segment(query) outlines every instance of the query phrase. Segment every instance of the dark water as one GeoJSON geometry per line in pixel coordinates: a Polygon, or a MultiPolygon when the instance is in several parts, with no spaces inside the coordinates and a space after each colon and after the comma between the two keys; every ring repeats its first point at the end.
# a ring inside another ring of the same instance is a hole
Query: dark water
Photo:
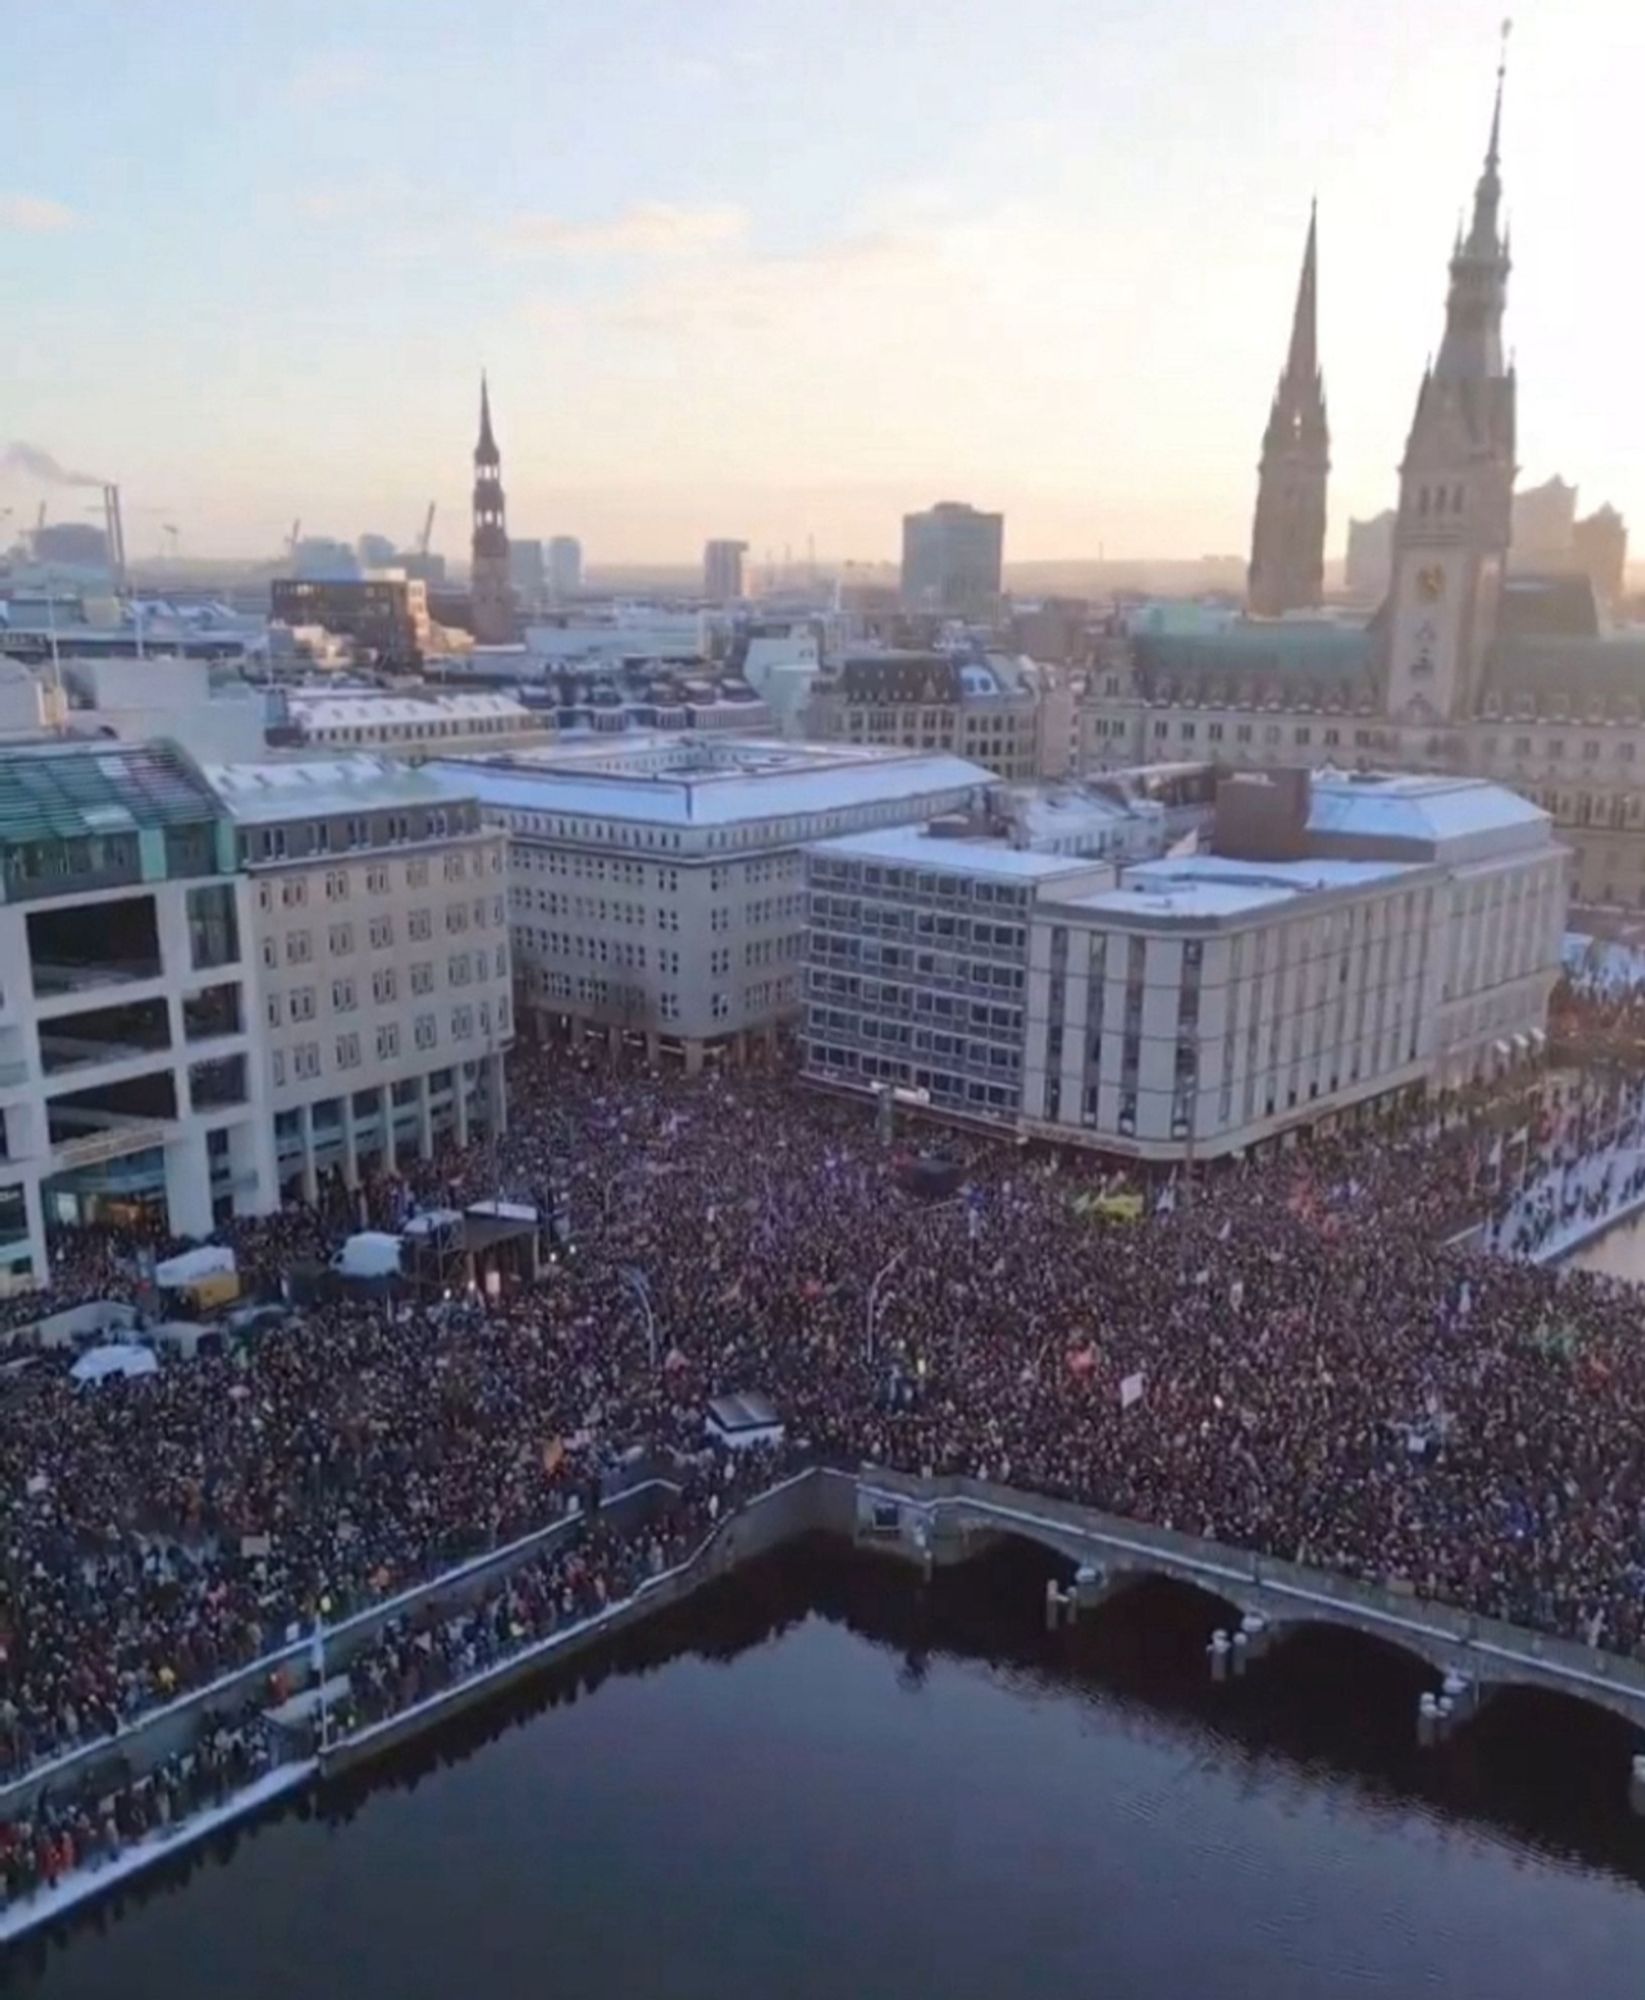
{"type": "Polygon", "coordinates": [[[385,1995],[397,2000],[530,2000],[561,1994],[643,2000],[1111,1995],[1137,2000],[1206,1996],[1419,1995],[1637,2000],[1645,1990],[1645,1827],[1626,1813],[1627,1730],[1555,1698],[1507,1697],[1437,1753],[1413,1744],[1421,1669],[1372,1643],[1316,1630],[1297,1634],[1237,1684],[1210,1687],[1201,1647],[1218,1614],[1209,1601],[1166,1585],[1143,1585],[1070,1634],[1042,1632],[1043,1566],[1019,1550],[922,1586],[910,1571],[810,1548],[761,1569],[483,1716],[468,1718],[347,1792],[331,1792],[43,1944],[14,1964],[12,1988],[49,2000],[385,1995]]]}

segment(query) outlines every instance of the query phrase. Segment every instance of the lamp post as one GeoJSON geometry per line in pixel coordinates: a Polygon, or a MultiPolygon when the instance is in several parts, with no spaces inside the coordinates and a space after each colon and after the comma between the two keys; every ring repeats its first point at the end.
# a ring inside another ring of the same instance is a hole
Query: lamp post
{"type": "Polygon", "coordinates": [[[865,1360],[870,1366],[873,1362],[878,1315],[882,1305],[881,1288],[883,1281],[894,1272],[907,1256],[909,1250],[906,1246],[894,1254],[876,1274],[871,1283],[867,1299],[865,1333],[865,1360]]]}
{"type": "Polygon", "coordinates": [[[645,1274],[637,1266],[624,1265],[618,1267],[619,1275],[637,1299],[644,1315],[648,1353],[648,1365],[654,1371],[657,1364],[657,1325],[645,1274]]]}

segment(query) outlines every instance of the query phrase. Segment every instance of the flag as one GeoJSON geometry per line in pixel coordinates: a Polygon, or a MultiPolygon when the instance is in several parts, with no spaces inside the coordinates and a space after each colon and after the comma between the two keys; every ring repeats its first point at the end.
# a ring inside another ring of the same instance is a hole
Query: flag
{"type": "Polygon", "coordinates": [[[1145,1377],[1143,1372],[1138,1371],[1123,1378],[1120,1385],[1120,1405],[1123,1410],[1128,1409],[1143,1399],[1145,1392],[1145,1377]]]}

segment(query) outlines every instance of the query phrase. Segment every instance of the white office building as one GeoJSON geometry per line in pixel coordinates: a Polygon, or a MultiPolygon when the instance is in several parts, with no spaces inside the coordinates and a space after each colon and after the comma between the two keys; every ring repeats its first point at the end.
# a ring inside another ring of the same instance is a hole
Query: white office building
{"type": "Polygon", "coordinates": [[[821,837],[923,821],[935,815],[971,809],[989,780],[982,768],[948,755],[664,734],[443,764],[437,768],[505,827],[511,843],[509,894],[519,1007],[541,1032],[640,1039],[654,1057],[677,1052],[692,1070],[710,1053],[743,1052],[798,1014],[805,929],[804,845],[821,837]]]}
{"type": "Polygon", "coordinates": [[[205,1235],[228,1213],[260,1213],[276,1201],[271,1128],[258,1044],[247,883],[237,873],[233,828],[197,770],[171,746],[102,742],[95,745],[37,744],[0,751],[0,1284],[44,1282],[53,1228],[144,1219],[178,1234],[205,1235]]]}
{"type": "Polygon", "coordinates": [[[1537,1054],[1565,922],[1567,856],[1539,808],[1478,779],[1287,773],[1234,781],[1223,790],[1207,851],[1171,855],[1088,878],[1077,857],[1000,851],[998,843],[904,835],[820,846],[812,852],[806,1071],[821,1082],[900,1089],[939,1110],[1143,1160],[1166,1162],[1241,1152],[1407,1091],[1457,1085],[1537,1054]]]}
{"type": "Polygon", "coordinates": [[[465,1145],[477,1129],[501,1129],[505,1115],[503,1057],[513,1032],[505,838],[482,820],[474,790],[378,755],[358,752],[334,758],[207,767],[206,775],[237,831],[240,866],[247,872],[258,1096],[269,1107],[271,1152],[282,1190],[311,1200],[327,1174],[350,1185],[411,1155],[426,1158],[442,1135],[465,1145]]]}

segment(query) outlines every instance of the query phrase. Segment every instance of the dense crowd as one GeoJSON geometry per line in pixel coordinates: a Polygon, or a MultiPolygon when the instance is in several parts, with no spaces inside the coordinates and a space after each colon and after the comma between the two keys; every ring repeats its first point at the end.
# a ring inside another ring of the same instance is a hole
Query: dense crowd
{"type": "MultiPolygon", "coordinates": [[[[1099,1165],[942,1134],[965,1191],[933,1202],[909,1185],[907,1137],[887,1148],[863,1108],[813,1097],[778,1073],[665,1078],[524,1056],[514,1066],[511,1134],[329,1203],[234,1227],[240,1263],[254,1286],[322,1254],[367,1213],[387,1222],[412,1204],[556,1189],[575,1252],[531,1286],[470,1306],[331,1300],[219,1353],[83,1391],[49,1358],[0,1390],[0,1775],[17,1772],[463,1558],[543,1525],[625,1451],[700,1453],[706,1398],[735,1389],[769,1393],[798,1447],[857,1460],[980,1475],[1358,1575],[1628,1652],[1645,1638],[1645,1460],[1635,1440],[1645,1381],[1637,1295],[1610,1282],[1449,1245],[1459,1227],[1481,1218],[1522,1253],[1541,1227],[1538,1190],[1578,1172],[1581,1202],[1639,1190],[1639,1103],[1609,1074],[1477,1091],[1255,1162],[1150,1185],[1135,1221],[1105,1221],[1090,1208],[1099,1165]],[[1578,1157],[1625,1136],[1627,1165],[1578,1167],[1578,1157]]],[[[542,1559],[478,1604],[393,1630],[360,1666],[357,1700],[373,1714],[446,1683],[648,1573],[662,1547],[654,1530],[542,1559]]],[[[49,1303],[137,1294],[133,1242],[87,1234],[62,1245],[49,1303]]]]}

